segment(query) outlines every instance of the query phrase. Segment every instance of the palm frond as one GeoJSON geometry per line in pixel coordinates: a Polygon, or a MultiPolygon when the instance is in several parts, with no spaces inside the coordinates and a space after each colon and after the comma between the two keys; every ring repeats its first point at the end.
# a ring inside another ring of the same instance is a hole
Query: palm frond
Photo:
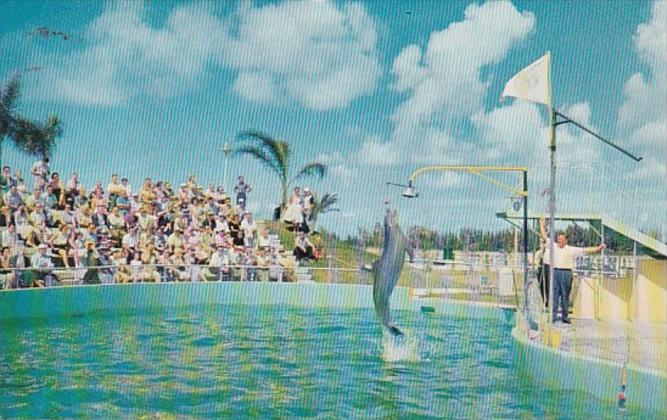
{"type": "Polygon", "coordinates": [[[271,164],[284,182],[286,181],[289,171],[289,164],[291,156],[291,151],[288,143],[276,139],[260,131],[254,130],[247,130],[240,133],[237,137],[240,142],[249,142],[255,147],[262,150],[264,155],[271,164]]]}
{"type": "Polygon", "coordinates": [[[325,193],[319,201],[319,204],[322,210],[338,210],[340,209],[335,209],[331,207],[336,204],[338,201],[338,195],[335,193],[325,193]]]}
{"type": "Polygon", "coordinates": [[[17,72],[10,77],[10,78],[2,87],[0,94],[0,106],[10,111],[13,111],[17,105],[20,97],[20,76],[17,72]]]}
{"type": "Polygon", "coordinates": [[[234,154],[243,155],[248,155],[258,160],[259,162],[273,171],[279,176],[281,176],[281,169],[276,163],[272,156],[268,154],[265,150],[260,147],[253,145],[246,145],[238,147],[234,150],[234,154]]]}
{"type": "Polygon", "coordinates": [[[317,162],[310,162],[301,168],[299,171],[290,182],[291,185],[293,182],[306,177],[316,176],[322,179],[326,174],[327,170],[327,166],[321,163],[317,162]]]}
{"type": "Polygon", "coordinates": [[[340,211],[340,209],[333,207],[338,201],[338,195],[335,193],[326,193],[320,198],[316,197],[313,205],[309,219],[312,221],[316,221],[319,215],[331,212],[340,211]]]}
{"type": "Polygon", "coordinates": [[[0,91],[0,138],[9,135],[12,131],[15,122],[14,113],[19,101],[20,95],[20,77],[18,73],[15,73],[2,87],[0,91]]]}
{"type": "Polygon", "coordinates": [[[55,116],[51,116],[44,124],[19,116],[16,120],[15,126],[11,136],[17,148],[22,151],[30,155],[42,157],[42,158],[50,156],[55,147],[57,138],[61,136],[63,131],[61,121],[55,116]]]}

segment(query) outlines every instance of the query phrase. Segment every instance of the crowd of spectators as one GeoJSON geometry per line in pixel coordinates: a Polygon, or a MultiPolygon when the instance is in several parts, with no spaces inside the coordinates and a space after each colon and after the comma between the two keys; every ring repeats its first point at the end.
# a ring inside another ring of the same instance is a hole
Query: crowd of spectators
{"type": "Polygon", "coordinates": [[[87,283],[237,280],[279,280],[292,271],[300,260],[317,258],[316,248],[306,236],[308,212],[312,204],[310,190],[302,196],[298,187],[291,197],[283,221],[295,228],[295,251],[286,253],[281,244],[272,239],[267,228],[260,227],[247,208],[247,200],[252,191],[251,187],[240,175],[234,190],[236,197],[234,203],[222,186],[199,186],[195,176],[175,187],[168,182],[145,179],[140,187],[135,189],[126,178],[113,174],[105,188],[99,181],[89,191],[81,184],[77,173],[72,173],[65,182],[57,172],[51,172],[48,159],[42,159],[31,167],[32,189],[28,187],[18,172],[11,174],[11,167],[5,166],[0,177],[1,200],[0,207],[0,223],[2,251],[0,255],[0,288],[9,288],[58,285],[57,270],[71,268],[77,282],[87,283]]]}

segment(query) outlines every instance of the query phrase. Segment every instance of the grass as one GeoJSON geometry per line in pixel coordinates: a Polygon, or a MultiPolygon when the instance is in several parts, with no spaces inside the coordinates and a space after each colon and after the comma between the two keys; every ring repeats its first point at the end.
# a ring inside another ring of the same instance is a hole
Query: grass
{"type": "MultiPolygon", "coordinates": [[[[319,235],[311,235],[310,240],[323,251],[325,257],[315,261],[309,261],[303,265],[311,268],[327,268],[358,269],[363,265],[371,265],[379,259],[378,249],[361,249],[331,237],[326,231],[321,231],[319,235]]],[[[372,272],[366,271],[311,270],[313,280],[317,282],[330,282],[350,284],[372,284],[372,272]]],[[[406,263],[399,278],[398,285],[406,287],[423,287],[430,284],[425,271],[413,269],[406,263]]],[[[277,222],[264,222],[272,233],[279,235],[283,247],[289,252],[294,248],[294,242],[295,234],[277,222]]],[[[474,295],[467,293],[448,294],[449,299],[468,300],[495,303],[499,301],[497,296],[492,293],[481,293],[474,295]]],[[[470,288],[469,279],[465,271],[455,271],[451,274],[449,287],[457,289],[470,288]]],[[[514,304],[517,298],[513,296],[501,299],[505,303],[514,304]]],[[[437,279],[433,283],[433,287],[439,287],[437,279]]],[[[437,271],[433,273],[434,277],[438,275],[437,271]]]]}

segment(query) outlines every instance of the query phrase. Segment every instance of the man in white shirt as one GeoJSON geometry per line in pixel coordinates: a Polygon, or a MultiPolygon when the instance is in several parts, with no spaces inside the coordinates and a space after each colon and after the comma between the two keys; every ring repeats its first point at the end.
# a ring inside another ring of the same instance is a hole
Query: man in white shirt
{"type": "Polygon", "coordinates": [[[542,238],[546,241],[545,261],[548,258],[549,263],[553,264],[554,269],[553,284],[552,311],[552,319],[555,323],[557,319],[557,311],[560,303],[561,309],[561,321],[566,324],[571,324],[568,313],[569,309],[569,298],[572,282],[572,271],[575,267],[577,257],[582,256],[586,253],[592,253],[599,252],[607,247],[604,243],[597,246],[584,248],[569,246],[567,243],[567,238],[564,232],[556,232],[556,243],[553,249],[553,256],[549,254],[550,246],[550,241],[547,235],[544,219],[540,219],[540,229],[542,238]]]}

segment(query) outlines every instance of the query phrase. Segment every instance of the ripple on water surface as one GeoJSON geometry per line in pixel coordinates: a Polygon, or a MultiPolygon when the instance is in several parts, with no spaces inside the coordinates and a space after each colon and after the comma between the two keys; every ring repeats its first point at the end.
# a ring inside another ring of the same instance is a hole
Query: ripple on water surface
{"type": "MultiPolygon", "coordinates": [[[[547,389],[532,383],[516,372],[509,324],[395,311],[396,322],[407,335],[399,339],[382,334],[373,310],[308,309],[279,306],[212,306],[176,308],[140,313],[95,314],[58,320],[31,321],[4,325],[0,329],[0,389],[0,417],[87,417],[112,418],[143,415],[211,417],[266,416],[349,417],[585,417],[601,418],[617,415],[613,404],[593,400],[584,393],[547,389]]],[[[628,413],[630,417],[655,417],[655,413],[628,413]]]]}

